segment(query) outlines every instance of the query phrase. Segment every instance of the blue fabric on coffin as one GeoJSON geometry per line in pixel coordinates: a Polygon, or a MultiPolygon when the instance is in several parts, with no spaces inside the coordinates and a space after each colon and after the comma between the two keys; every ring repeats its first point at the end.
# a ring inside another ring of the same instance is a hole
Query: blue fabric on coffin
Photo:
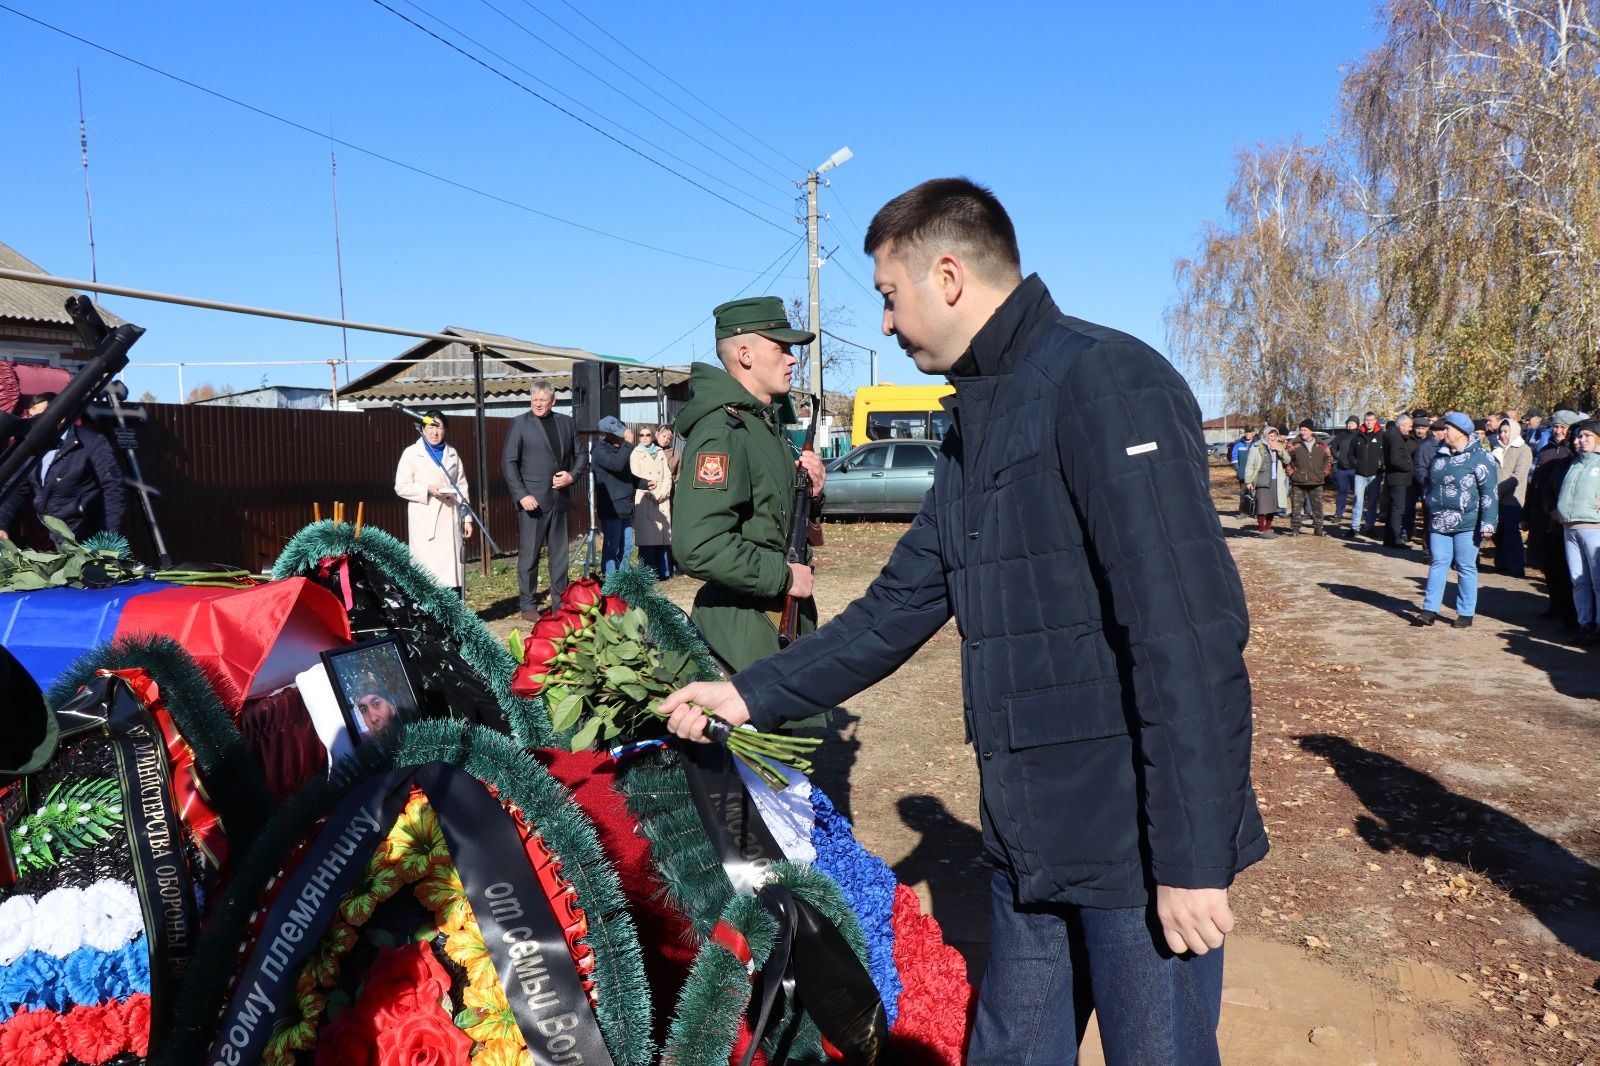
{"type": "Polygon", "coordinates": [[[169,583],[143,580],[102,589],[56,588],[26,592],[0,593],[0,640],[25,667],[42,689],[47,691],[74,660],[88,650],[112,640],[127,602],[137,596],[172,587],[169,583]]]}

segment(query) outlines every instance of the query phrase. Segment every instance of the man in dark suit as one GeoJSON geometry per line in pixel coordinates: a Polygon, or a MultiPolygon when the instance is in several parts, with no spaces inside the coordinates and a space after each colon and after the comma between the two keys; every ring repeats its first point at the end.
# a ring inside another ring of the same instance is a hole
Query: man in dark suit
{"type": "Polygon", "coordinates": [[[549,380],[535,380],[530,390],[530,412],[514,418],[507,436],[502,462],[506,483],[517,503],[519,519],[519,563],[520,609],[525,620],[537,619],[536,579],[540,550],[549,543],[550,592],[558,597],[568,585],[569,517],[571,506],[571,486],[587,472],[587,459],[577,447],[575,423],[571,417],[553,412],[554,389],[549,380]]]}

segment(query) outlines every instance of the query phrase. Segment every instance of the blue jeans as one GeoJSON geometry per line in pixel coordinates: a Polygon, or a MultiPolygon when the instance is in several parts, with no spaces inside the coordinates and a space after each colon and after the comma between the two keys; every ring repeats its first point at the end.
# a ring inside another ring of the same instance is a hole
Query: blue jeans
{"type": "Polygon", "coordinates": [[[1370,532],[1375,526],[1378,497],[1381,492],[1381,474],[1365,476],[1356,474],[1354,478],[1353,506],[1351,512],[1351,527],[1352,531],[1362,528],[1370,532]]]}
{"type": "Polygon", "coordinates": [[[1333,520],[1335,527],[1342,521],[1346,508],[1347,502],[1350,498],[1354,489],[1355,473],[1353,469],[1343,469],[1335,468],[1334,475],[1336,490],[1336,508],[1333,520]]]}
{"type": "Polygon", "coordinates": [[[667,546],[662,545],[654,546],[640,546],[638,550],[641,562],[645,565],[650,567],[660,580],[667,580],[671,576],[669,567],[667,546]]]}
{"type": "Polygon", "coordinates": [[[1600,575],[1596,572],[1600,565],[1600,529],[1567,529],[1563,537],[1568,570],[1571,576],[1574,603],[1579,624],[1585,626],[1594,624],[1600,616],[1597,612],[1597,603],[1600,599],[1600,575]]]}
{"type": "Polygon", "coordinates": [[[601,518],[601,527],[603,539],[602,554],[602,573],[608,575],[619,568],[627,566],[634,550],[634,533],[631,517],[627,518],[601,518]]]}
{"type": "Polygon", "coordinates": [[[967,1061],[968,1066],[1071,1066],[1092,1009],[1097,1015],[1106,1060],[1117,1066],[1216,1066],[1220,1062],[1216,1033],[1220,1012],[1223,974],[1223,950],[1179,958],[1168,953],[1152,907],[1111,909],[1057,905],[1017,907],[1008,876],[996,870],[992,882],[990,961],[983,981],[967,1061]]]}
{"type": "Polygon", "coordinates": [[[1474,616],[1477,596],[1478,574],[1477,560],[1478,548],[1475,530],[1450,534],[1429,531],[1430,563],[1423,604],[1423,610],[1437,612],[1440,608],[1449,571],[1453,563],[1458,575],[1458,587],[1455,606],[1457,614],[1462,617],[1474,616]]]}

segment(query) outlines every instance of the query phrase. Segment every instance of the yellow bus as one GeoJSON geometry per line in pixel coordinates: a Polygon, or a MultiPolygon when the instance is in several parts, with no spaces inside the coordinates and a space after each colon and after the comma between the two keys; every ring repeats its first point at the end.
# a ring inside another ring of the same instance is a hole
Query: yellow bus
{"type": "Polygon", "coordinates": [[[901,386],[886,384],[859,388],[855,394],[852,431],[852,444],[858,446],[869,441],[896,438],[942,440],[949,426],[949,417],[941,407],[941,400],[955,392],[950,385],[901,386]]]}

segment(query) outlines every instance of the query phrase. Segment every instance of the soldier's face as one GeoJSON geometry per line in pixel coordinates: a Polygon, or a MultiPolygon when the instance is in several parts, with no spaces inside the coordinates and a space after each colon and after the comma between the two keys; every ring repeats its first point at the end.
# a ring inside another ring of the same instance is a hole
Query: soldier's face
{"type": "Polygon", "coordinates": [[[750,368],[760,392],[765,394],[768,401],[787,394],[791,387],[793,370],[798,361],[790,345],[777,342],[759,334],[752,334],[747,336],[750,346],[750,368]]]}

